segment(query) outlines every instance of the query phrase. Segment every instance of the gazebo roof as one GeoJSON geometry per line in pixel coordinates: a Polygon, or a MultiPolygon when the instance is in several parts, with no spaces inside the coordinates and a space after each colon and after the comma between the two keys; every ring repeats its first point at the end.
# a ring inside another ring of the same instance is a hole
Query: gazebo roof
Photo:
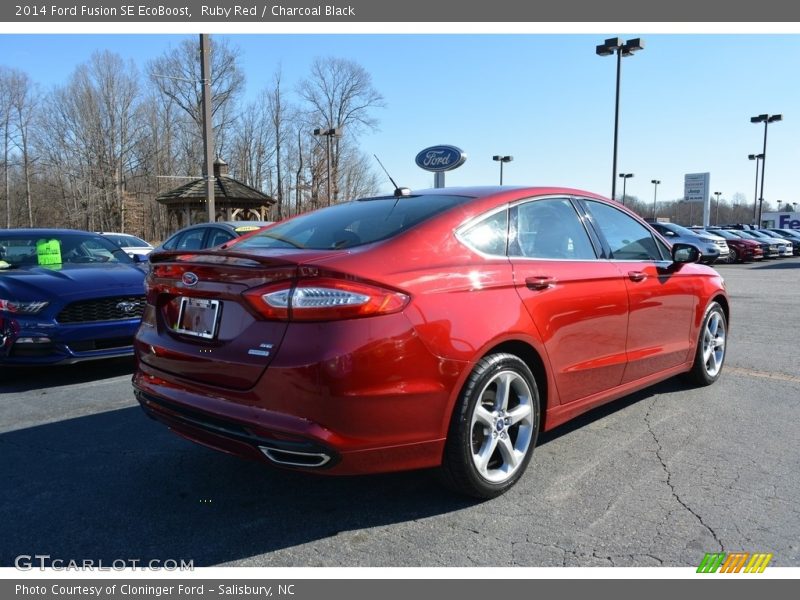
{"type": "MultiPolygon", "coordinates": [[[[215,203],[218,207],[251,208],[275,204],[275,199],[227,175],[227,164],[218,158],[214,165],[215,175],[214,189],[215,203]]],[[[192,205],[206,200],[206,178],[198,178],[178,187],[158,195],[155,200],[168,206],[183,205],[192,205]]]]}

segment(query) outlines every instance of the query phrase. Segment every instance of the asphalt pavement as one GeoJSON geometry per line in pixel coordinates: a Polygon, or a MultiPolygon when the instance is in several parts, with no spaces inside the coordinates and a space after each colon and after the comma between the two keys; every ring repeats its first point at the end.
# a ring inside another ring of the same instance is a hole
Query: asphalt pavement
{"type": "Polygon", "coordinates": [[[751,265],[721,265],[732,301],[728,354],[722,378],[713,386],[697,389],[676,378],[603,407],[542,436],[526,474],[510,493],[485,503],[457,497],[440,488],[432,471],[363,477],[331,478],[284,472],[224,455],[180,439],[145,416],[133,400],[130,383],[131,359],[44,369],[0,369],[0,514],[5,515],[0,542],[0,566],[12,566],[18,555],[46,554],[65,560],[193,560],[196,566],[417,566],[697,566],[706,552],[773,552],[772,566],[800,566],[800,354],[800,257],[751,265]]]}

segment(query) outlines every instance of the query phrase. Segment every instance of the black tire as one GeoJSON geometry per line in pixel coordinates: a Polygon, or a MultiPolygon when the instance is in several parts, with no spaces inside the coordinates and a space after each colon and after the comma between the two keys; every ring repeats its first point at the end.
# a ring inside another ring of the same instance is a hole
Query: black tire
{"type": "Polygon", "coordinates": [[[719,303],[713,302],[707,307],[699,333],[694,362],[692,368],[687,375],[691,382],[699,386],[707,386],[713,384],[720,376],[726,355],[727,335],[727,320],[724,312],[719,303]]]}
{"type": "Polygon", "coordinates": [[[730,264],[734,264],[738,262],[739,260],[738,252],[733,247],[729,247],[729,257],[728,261],[730,264]]]}
{"type": "Polygon", "coordinates": [[[530,460],[536,443],[540,422],[540,398],[535,378],[525,362],[513,354],[497,353],[485,357],[478,362],[464,385],[452,417],[440,472],[443,483],[455,492],[482,499],[488,499],[501,495],[514,485],[523,474],[530,460]]]}

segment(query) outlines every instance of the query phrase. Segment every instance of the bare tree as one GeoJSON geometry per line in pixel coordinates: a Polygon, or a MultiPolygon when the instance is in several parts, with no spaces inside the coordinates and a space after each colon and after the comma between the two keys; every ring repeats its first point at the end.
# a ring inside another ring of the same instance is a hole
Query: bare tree
{"type": "Polygon", "coordinates": [[[13,74],[11,70],[5,67],[0,67],[0,127],[2,128],[3,140],[4,195],[5,197],[6,219],[6,228],[11,228],[11,222],[10,181],[9,172],[9,164],[11,140],[11,116],[13,109],[13,104],[11,90],[11,81],[13,74]]]}
{"type": "Polygon", "coordinates": [[[138,166],[136,148],[146,122],[143,117],[138,89],[138,75],[133,64],[110,52],[101,52],[93,55],[88,63],[78,66],[66,86],[54,90],[47,103],[47,144],[50,159],[62,169],[67,176],[73,178],[72,191],[76,199],[75,206],[88,213],[88,219],[84,219],[84,227],[125,229],[125,188],[127,178],[134,176],[138,166]]]}
{"type": "Polygon", "coordinates": [[[269,119],[266,113],[265,103],[257,101],[248,105],[238,119],[236,130],[229,145],[229,154],[228,158],[233,176],[254,188],[261,190],[269,178],[270,163],[275,152],[275,144],[269,124],[269,119]]]}
{"type": "Polygon", "coordinates": [[[31,131],[39,102],[38,92],[34,88],[33,84],[28,75],[15,70],[12,75],[10,88],[11,100],[14,113],[16,135],[16,144],[22,155],[22,163],[26,212],[29,227],[34,227],[31,187],[31,131]]]}
{"type": "Polygon", "coordinates": [[[273,76],[273,88],[267,92],[267,105],[274,142],[275,152],[276,191],[275,196],[277,201],[276,214],[277,221],[284,217],[284,197],[283,172],[284,164],[282,160],[282,150],[291,133],[289,120],[292,109],[286,105],[281,87],[282,72],[279,68],[273,76]]]}
{"type": "MultiPolygon", "coordinates": [[[[345,136],[352,140],[356,140],[361,132],[377,129],[378,120],[372,115],[372,110],[385,106],[384,97],[373,87],[371,75],[361,66],[353,61],[336,58],[318,58],[312,64],[310,76],[299,85],[299,94],[308,105],[307,118],[309,124],[316,123],[324,129],[341,128],[345,136]]],[[[331,139],[331,175],[333,190],[333,201],[338,202],[340,189],[340,165],[342,140],[338,137],[331,139]]]]}
{"type": "MultiPolygon", "coordinates": [[[[201,132],[203,116],[202,107],[202,79],[200,71],[199,45],[196,39],[185,39],[176,47],[149,63],[148,68],[149,77],[159,92],[171,100],[188,115],[196,127],[190,132],[195,143],[201,143],[201,132]]],[[[244,88],[244,76],[239,67],[239,50],[231,47],[226,40],[219,41],[211,37],[210,43],[212,106],[212,117],[215,129],[216,152],[221,155],[225,148],[227,132],[231,130],[236,120],[236,103],[244,88]]]]}

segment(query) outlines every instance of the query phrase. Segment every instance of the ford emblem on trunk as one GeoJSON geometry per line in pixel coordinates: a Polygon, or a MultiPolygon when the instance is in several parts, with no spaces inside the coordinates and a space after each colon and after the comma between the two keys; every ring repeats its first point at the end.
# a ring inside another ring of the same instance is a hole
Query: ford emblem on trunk
{"type": "Polygon", "coordinates": [[[192,272],[185,272],[182,276],[181,280],[184,285],[190,287],[196,285],[198,282],[198,276],[192,272]]]}

